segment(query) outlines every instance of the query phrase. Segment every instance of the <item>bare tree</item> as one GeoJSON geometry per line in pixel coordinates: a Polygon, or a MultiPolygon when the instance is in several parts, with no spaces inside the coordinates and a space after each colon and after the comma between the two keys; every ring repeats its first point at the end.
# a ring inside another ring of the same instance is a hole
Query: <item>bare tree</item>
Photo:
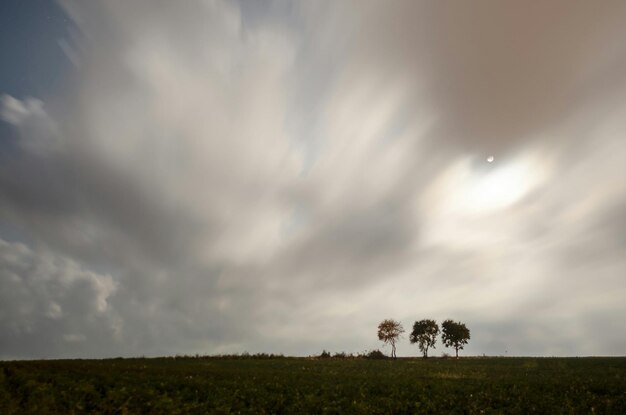
{"type": "Polygon", "coordinates": [[[390,319],[385,319],[379,324],[378,329],[378,338],[386,344],[390,344],[392,348],[392,356],[395,360],[396,356],[396,344],[404,330],[400,322],[390,319]]]}

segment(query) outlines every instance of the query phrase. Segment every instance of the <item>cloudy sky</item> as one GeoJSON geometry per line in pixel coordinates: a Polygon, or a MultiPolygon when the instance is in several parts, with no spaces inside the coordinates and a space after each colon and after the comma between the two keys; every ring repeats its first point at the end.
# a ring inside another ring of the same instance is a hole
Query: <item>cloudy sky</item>
{"type": "MultiPolygon", "coordinates": [[[[92,357],[260,352],[308,355],[325,350],[355,352],[381,347],[375,328],[383,318],[397,318],[409,332],[413,321],[424,318],[461,320],[473,335],[464,354],[513,355],[626,355],[626,1],[282,1],[53,1],[1,2],[0,17],[0,358],[92,357]]],[[[398,349],[398,355],[420,355],[406,335],[398,349]]],[[[439,344],[433,354],[448,351],[439,344]]]]}

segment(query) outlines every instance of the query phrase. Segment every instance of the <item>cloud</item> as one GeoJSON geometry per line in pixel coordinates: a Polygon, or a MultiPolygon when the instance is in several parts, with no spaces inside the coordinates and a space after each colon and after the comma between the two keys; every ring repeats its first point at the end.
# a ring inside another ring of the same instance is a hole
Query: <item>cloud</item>
{"type": "MultiPolygon", "coordinates": [[[[625,85],[624,68],[626,52],[620,39],[626,13],[624,5],[619,2],[605,2],[599,9],[583,1],[552,1],[540,4],[530,4],[523,2],[504,3],[490,0],[461,4],[450,2],[419,2],[399,1],[384,5],[370,2],[349,20],[355,20],[350,49],[355,61],[353,68],[371,67],[405,81],[420,94],[425,94],[439,120],[437,127],[437,144],[443,139],[462,152],[506,154],[517,149],[547,129],[553,128],[570,116],[588,108],[620,97],[625,85]]],[[[356,10],[358,4],[348,3],[351,9],[356,10]]]]}
{"type": "MultiPolygon", "coordinates": [[[[1,115],[16,129],[17,151],[0,153],[0,232],[3,293],[14,299],[0,305],[3,318],[1,355],[22,357],[142,355],[260,351],[306,354],[326,349],[356,351],[379,347],[374,328],[385,317],[400,318],[407,328],[417,318],[463,319],[474,333],[466,353],[502,353],[503,346],[518,354],[612,354],[624,348],[618,337],[611,337],[610,346],[590,339],[624,327],[623,311],[624,227],[620,215],[626,196],[623,180],[623,112],[622,45],[618,40],[624,16],[620,3],[589,14],[585,3],[533,5],[480,2],[471,6],[407,2],[273,3],[262,9],[238,2],[92,2],[64,1],[63,5],[82,33],[75,38],[77,71],[64,97],[48,102],[3,96],[1,115]],[[42,350],[43,339],[54,339],[54,347],[42,350]]],[[[399,354],[415,353],[406,345],[399,354]]]]}
{"type": "Polygon", "coordinates": [[[56,124],[46,111],[44,107],[44,103],[38,99],[30,97],[20,100],[5,94],[0,100],[0,119],[12,125],[21,131],[22,138],[19,142],[21,146],[30,152],[44,155],[45,153],[58,151],[62,145],[62,140],[60,136],[59,138],[56,124]]]}
{"type": "Polygon", "coordinates": [[[44,113],[42,109],[43,105],[43,102],[37,99],[29,98],[23,102],[9,95],[4,94],[2,97],[1,103],[2,107],[2,111],[0,114],[3,120],[14,125],[19,125],[32,115],[43,115],[44,113]]]}
{"type": "Polygon", "coordinates": [[[3,333],[0,350],[3,358],[28,355],[42,357],[53,355],[71,356],[75,353],[98,354],[87,350],[67,348],[64,342],[86,341],[87,334],[73,334],[76,329],[89,334],[91,347],[105,339],[107,335],[115,335],[116,320],[115,312],[110,309],[109,300],[117,288],[117,284],[110,275],[96,273],[85,269],[72,259],[57,255],[45,249],[34,250],[23,244],[9,242],[0,239],[0,274],[1,294],[3,307],[0,316],[0,329],[3,333]]]}

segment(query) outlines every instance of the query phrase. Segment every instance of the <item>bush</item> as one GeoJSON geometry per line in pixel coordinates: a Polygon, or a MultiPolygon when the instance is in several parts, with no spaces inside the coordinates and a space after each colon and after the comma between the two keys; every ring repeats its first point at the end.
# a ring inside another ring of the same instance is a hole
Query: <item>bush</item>
{"type": "Polygon", "coordinates": [[[370,359],[384,359],[388,357],[384,354],[384,353],[377,349],[376,350],[372,350],[365,355],[365,358],[370,359]]]}
{"type": "Polygon", "coordinates": [[[323,350],[323,351],[320,355],[319,357],[322,358],[330,358],[331,356],[330,352],[329,352],[325,350],[323,350]]]}

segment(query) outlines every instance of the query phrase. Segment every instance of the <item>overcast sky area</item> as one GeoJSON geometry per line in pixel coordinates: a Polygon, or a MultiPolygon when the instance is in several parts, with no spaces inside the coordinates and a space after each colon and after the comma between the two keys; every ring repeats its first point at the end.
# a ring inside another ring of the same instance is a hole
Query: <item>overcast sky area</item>
{"type": "MultiPolygon", "coordinates": [[[[626,355],[626,2],[620,1],[239,1],[16,1],[2,1],[0,12],[0,359],[272,352],[293,355],[319,354],[322,350],[356,352],[383,347],[376,337],[376,325],[387,317],[402,322],[407,332],[398,347],[398,356],[421,355],[407,339],[413,322],[422,318],[462,320],[471,331],[471,340],[461,355],[626,355]]],[[[454,352],[438,343],[431,355],[454,352]]]]}

